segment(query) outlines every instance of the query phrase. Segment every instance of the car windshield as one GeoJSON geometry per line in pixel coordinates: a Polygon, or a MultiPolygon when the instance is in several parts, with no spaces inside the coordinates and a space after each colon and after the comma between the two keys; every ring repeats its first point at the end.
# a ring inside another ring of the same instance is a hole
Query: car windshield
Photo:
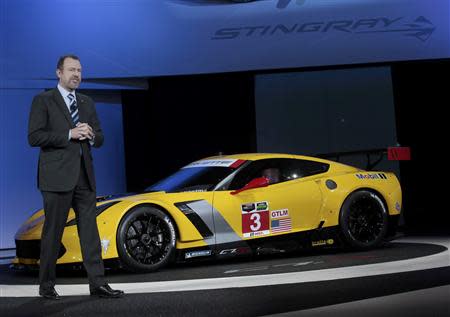
{"type": "Polygon", "coordinates": [[[236,168],[217,166],[203,166],[195,167],[189,166],[184,168],[183,168],[170,176],[147,188],[146,191],[163,191],[171,193],[175,192],[198,191],[210,191],[214,189],[216,185],[233,172],[236,168]]]}

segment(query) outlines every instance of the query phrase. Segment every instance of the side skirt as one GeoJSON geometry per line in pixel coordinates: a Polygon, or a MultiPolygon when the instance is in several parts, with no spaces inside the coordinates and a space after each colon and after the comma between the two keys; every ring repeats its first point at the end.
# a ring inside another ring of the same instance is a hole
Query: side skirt
{"type": "Polygon", "coordinates": [[[280,235],[271,237],[260,238],[245,240],[209,246],[194,248],[177,250],[176,262],[186,262],[194,260],[207,259],[215,258],[216,259],[231,258],[239,256],[245,256],[271,254],[286,253],[311,249],[337,247],[342,245],[339,235],[339,226],[333,226],[296,233],[280,235]]]}

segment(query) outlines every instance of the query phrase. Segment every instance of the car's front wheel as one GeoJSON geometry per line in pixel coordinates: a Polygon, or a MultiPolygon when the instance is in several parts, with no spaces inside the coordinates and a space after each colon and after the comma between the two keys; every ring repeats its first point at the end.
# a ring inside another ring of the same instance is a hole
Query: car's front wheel
{"type": "Polygon", "coordinates": [[[359,249],[366,249],[378,246],[386,235],[388,224],[388,214],[385,206],[379,195],[367,190],[359,190],[349,195],[342,206],[340,214],[340,229],[345,242],[351,247],[359,249]]]}
{"type": "Polygon", "coordinates": [[[125,268],[135,272],[149,272],[157,270],[169,263],[175,251],[176,236],[176,232],[174,224],[171,218],[161,210],[150,206],[138,206],[129,211],[120,222],[117,233],[117,245],[119,257],[125,268]]]}

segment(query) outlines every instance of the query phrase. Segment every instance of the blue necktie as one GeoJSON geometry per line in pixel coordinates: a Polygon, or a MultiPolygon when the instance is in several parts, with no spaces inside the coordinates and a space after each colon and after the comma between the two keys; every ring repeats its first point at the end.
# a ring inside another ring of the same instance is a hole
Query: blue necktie
{"type": "Polygon", "coordinates": [[[77,104],[75,97],[71,92],[68,96],[69,100],[70,100],[70,104],[69,109],[70,107],[70,112],[72,119],[73,122],[75,126],[79,123],[79,116],[77,104]]]}

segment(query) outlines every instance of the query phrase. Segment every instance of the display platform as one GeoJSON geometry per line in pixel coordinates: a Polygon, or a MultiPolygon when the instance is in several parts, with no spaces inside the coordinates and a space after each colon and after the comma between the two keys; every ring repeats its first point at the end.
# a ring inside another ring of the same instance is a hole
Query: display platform
{"type": "MultiPolygon", "coordinates": [[[[125,290],[127,294],[123,299],[104,300],[88,296],[87,276],[81,271],[59,271],[56,288],[62,297],[60,301],[48,301],[37,296],[37,272],[16,272],[9,269],[7,265],[0,266],[0,310],[3,316],[26,316],[25,312],[36,312],[37,307],[43,311],[42,316],[103,315],[119,313],[132,316],[145,312],[153,312],[157,315],[191,315],[202,316],[211,315],[213,309],[216,316],[229,315],[257,316],[301,311],[326,307],[351,302],[439,287],[438,292],[446,294],[450,283],[450,237],[406,237],[387,243],[384,247],[364,252],[351,252],[340,249],[321,250],[283,255],[275,255],[234,260],[211,261],[177,264],[157,272],[145,274],[134,274],[119,270],[107,270],[107,279],[113,287],[125,290]]],[[[449,308],[448,300],[440,302],[440,296],[434,296],[431,309],[440,311],[449,308]]]]}

